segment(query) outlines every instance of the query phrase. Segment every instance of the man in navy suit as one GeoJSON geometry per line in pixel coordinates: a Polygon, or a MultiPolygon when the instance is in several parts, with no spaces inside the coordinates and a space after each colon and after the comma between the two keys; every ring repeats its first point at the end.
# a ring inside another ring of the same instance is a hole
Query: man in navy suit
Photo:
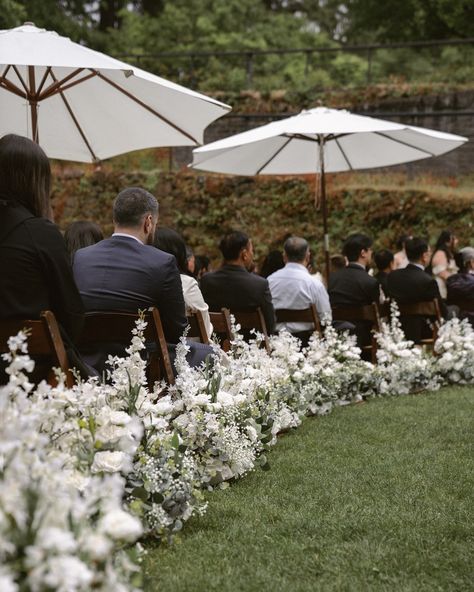
{"type": "MultiPolygon", "coordinates": [[[[332,308],[338,307],[359,306],[369,305],[373,302],[378,302],[380,294],[378,281],[367,273],[367,266],[371,263],[372,253],[372,239],[364,234],[352,234],[346,240],[343,247],[343,253],[348,261],[348,265],[330,274],[328,285],[328,292],[332,308]]],[[[353,321],[359,347],[371,344],[371,323],[366,321],[353,321]]],[[[337,320],[347,320],[337,318],[337,320]]]]}
{"type": "MultiPolygon", "coordinates": [[[[111,237],[93,245],[79,250],[75,254],[73,264],[74,277],[82,298],[86,311],[116,310],[133,312],[153,306],[159,309],[166,339],[169,344],[177,344],[187,325],[180,273],[174,256],[160,250],[152,245],[158,218],[158,203],[155,197],[143,189],[132,186],[120,192],[114,201],[113,216],[115,231],[111,237]]],[[[211,350],[207,346],[203,346],[203,355],[189,360],[192,365],[201,361],[211,350]]],[[[91,357],[90,361],[100,372],[103,368],[103,361],[93,362],[91,357]]],[[[193,344],[193,352],[200,349],[201,344],[193,344]]]]}
{"type": "Polygon", "coordinates": [[[219,311],[224,307],[236,312],[256,309],[260,307],[262,311],[268,333],[273,333],[275,329],[275,316],[268,280],[248,271],[253,262],[253,250],[252,241],[245,233],[238,231],[232,231],[225,235],[220,242],[219,247],[223,255],[224,262],[221,268],[216,271],[205,274],[201,280],[201,288],[203,296],[211,311],[219,311]]]}
{"type": "MultiPolygon", "coordinates": [[[[442,315],[446,318],[447,314],[446,307],[441,299],[437,282],[432,276],[425,272],[425,267],[430,263],[431,251],[427,241],[417,237],[406,240],[405,247],[409,263],[405,268],[396,270],[389,274],[387,281],[388,296],[400,303],[406,304],[438,299],[442,315]]],[[[423,338],[431,336],[432,332],[427,323],[426,317],[419,316],[402,317],[400,319],[406,338],[418,344],[423,338]]]]}

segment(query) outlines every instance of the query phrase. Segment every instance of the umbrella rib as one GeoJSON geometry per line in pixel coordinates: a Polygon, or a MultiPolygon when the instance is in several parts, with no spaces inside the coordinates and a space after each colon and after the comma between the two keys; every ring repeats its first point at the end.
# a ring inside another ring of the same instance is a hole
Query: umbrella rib
{"type": "Polygon", "coordinates": [[[37,94],[40,95],[42,89],[50,72],[51,72],[51,66],[48,66],[39,85],[37,90],[37,94]]]}
{"type": "Polygon", "coordinates": [[[3,76],[1,77],[0,78],[0,87],[2,87],[16,95],[20,97],[26,99],[28,95],[24,92],[22,92],[20,88],[15,85],[9,80],[3,77],[3,76]]]}
{"type": "Polygon", "coordinates": [[[29,89],[26,83],[23,79],[16,65],[13,65],[12,67],[16,74],[24,89],[25,90],[26,96],[29,96],[31,94],[29,89]]]}
{"type": "Polygon", "coordinates": [[[101,72],[97,71],[97,76],[136,103],[157,117],[177,131],[189,139],[195,144],[200,144],[195,138],[163,116],[151,107],[146,104],[126,90],[102,74],[101,72]]]}
{"type": "Polygon", "coordinates": [[[338,138],[335,138],[335,142],[343,156],[344,160],[345,160],[350,170],[353,170],[353,168],[348,158],[339,141],[338,138]]]}
{"type": "Polygon", "coordinates": [[[279,147],[277,151],[273,153],[269,159],[257,170],[256,174],[260,174],[263,169],[273,160],[277,157],[280,152],[291,142],[292,138],[293,137],[287,137],[287,139],[283,145],[279,147]]]}
{"type": "MultiPolygon", "coordinates": [[[[66,108],[70,115],[79,133],[87,147],[94,161],[98,161],[99,160],[92,149],[87,139],[87,138],[71,108],[68,101],[64,95],[63,91],[59,88],[58,92],[66,107],[66,108]]],[[[57,80],[51,71],[51,76],[56,83],[57,80]]]]}
{"type": "Polygon", "coordinates": [[[381,132],[374,132],[374,134],[379,135],[387,139],[419,151],[430,156],[435,156],[435,153],[428,151],[413,145],[407,142],[394,138],[391,137],[381,132]]]}
{"type": "Polygon", "coordinates": [[[39,96],[38,100],[43,100],[53,95],[60,91],[60,87],[66,82],[70,80],[70,79],[84,71],[84,68],[78,68],[66,76],[61,80],[56,79],[55,76],[51,76],[55,82],[45,89],[43,93],[39,96]]]}

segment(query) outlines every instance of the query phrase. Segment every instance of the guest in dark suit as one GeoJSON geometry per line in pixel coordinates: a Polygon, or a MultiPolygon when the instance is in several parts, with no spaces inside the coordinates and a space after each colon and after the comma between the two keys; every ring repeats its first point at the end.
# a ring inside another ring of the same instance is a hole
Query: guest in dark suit
{"type": "MultiPolygon", "coordinates": [[[[328,291],[332,308],[351,306],[363,306],[379,301],[379,283],[367,273],[367,266],[371,263],[372,253],[372,239],[364,234],[353,234],[347,238],[343,246],[343,253],[348,261],[348,265],[332,273],[329,278],[328,291]]],[[[371,323],[364,321],[355,322],[358,345],[362,347],[371,343],[371,323]]],[[[341,321],[348,320],[337,318],[333,315],[336,320],[341,321]]]]}
{"type": "MultiPolygon", "coordinates": [[[[74,275],[87,311],[116,310],[138,312],[136,310],[154,306],[159,309],[166,339],[169,344],[177,344],[187,325],[181,280],[175,257],[154,247],[153,240],[158,218],[158,203],[155,197],[143,189],[133,187],[124,190],[116,197],[113,208],[115,231],[111,238],[103,240],[91,246],[78,250],[75,254],[73,264],[74,275]]],[[[210,348],[201,344],[193,344],[193,353],[200,348],[203,352],[203,356],[198,355],[187,360],[193,365],[199,363],[210,352],[210,348]]],[[[103,370],[104,358],[97,355],[93,364],[99,371],[103,370]]],[[[99,355],[107,352],[94,352],[99,355]]]]}
{"type": "Polygon", "coordinates": [[[446,281],[447,287],[448,303],[460,306],[460,318],[467,318],[474,327],[474,312],[471,307],[474,307],[474,248],[470,247],[466,247],[457,252],[455,257],[459,272],[448,277],[446,281]],[[466,310],[461,306],[466,302],[471,310],[466,310]]]}
{"type": "MultiPolygon", "coordinates": [[[[429,264],[431,253],[430,248],[426,240],[416,237],[406,240],[405,246],[409,263],[404,269],[397,269],[390,273],[387,282],[388,296],[400,303],[414,303],[438,299],[443,316],[447,314],[446,307],[442,302],[436,280],[425,271],[425,267],[429,264]]],[[[404,333],[408,339],[418,343],[424,338],[430,337],[432,332],[425,316],[413,316],[405,317],[401,316],[400,319],[404,333]]]]}
{"type": "MultiPolygon", "coordinates": [[[[75,284],[64,240],[58,228],[50,221],[51,211],[49,198],[51,174],[49,161],[46,155],[38,145],[25,137],[9,134],[0,139],[0,318],[36,319],[42,310],[51,310],[59,322],[65,345],[69,349],[82,328],[83,318],[83,307],[79,293],[75,284]]],[[[7,378],[0,369],[0,383],[7,378]]]]}
{"type": "MultiPolygon", "coordinates": [[[[378,271],[375,277],[379,284],[384,298],[387,296],[387,282],[388,276],[394,269],[394,256],[392,252],[387,249],[383,249],[378,251],[374,255],[374,260],[377,267],[378,271]]],[[[383,301],[382,296],[380,301],[384,302],[383,301]]]]}
{"type": "Polygon", "coordinates": [[[216,271],[205,274],[201,280],[201,289],[205,300],[208,304],[211,311],[219,311],[224,307],[236,311],[252,310],[260,307],[264,316],[268,333],[275,332],[275,315],[269,285],[266,279],[248,271],[253,262],[253,249],[252,242],[244,232],[234,231],[225,235],[219,244],[224,260],[222,267],[216,271]]]}

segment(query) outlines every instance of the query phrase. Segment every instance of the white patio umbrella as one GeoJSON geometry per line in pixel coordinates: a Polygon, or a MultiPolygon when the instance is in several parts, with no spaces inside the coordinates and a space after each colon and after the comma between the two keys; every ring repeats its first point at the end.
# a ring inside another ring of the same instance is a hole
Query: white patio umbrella
{"type": "Polygon", "coordinates": [[[329,238],[327,224],[327,207],[325,191],[325,172],[337,172],[389,166],[440,155],[452,150],[467,141],[465,137],[354,114],[347,111],[318,107],[301,113],[203,146],[193,150],[194,159],[190,167],[213,172],[243,175],[302,174],[314,173],[319,174],[319,189],[323,219],[326,272],[329,275],[329,238]]]}
{"type": "Polygon", "coordinates": [[[203,131],[210,123],[230,110],[229,106],[103,54],[87,48],[53,32],[37,28],[31,22],[19,27],[0,31],[0,137],[8,133],[15,133],[29,137],[39,143],[50,158],[87,162],[93,162],[138,149],[162,146],[198,145],[203,142],[203,131]]]}

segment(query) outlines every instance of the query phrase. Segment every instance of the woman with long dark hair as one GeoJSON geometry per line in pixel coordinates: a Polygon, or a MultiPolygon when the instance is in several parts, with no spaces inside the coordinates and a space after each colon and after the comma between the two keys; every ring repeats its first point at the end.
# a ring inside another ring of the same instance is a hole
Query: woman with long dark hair
{"type": "Polygon", "coordinates": [[[64,238],[69,255],[72,263],[75,252],[80,249],[97,243],[104,239],[102,231],[98,224],[93,222],[80,220],[71,223],[66,229],[64,234],[64,238]]]}
{"type": "Polygon", "coordinates": [[[169,228],[161,227],[155,231],[154,246],[161,250],[174,255],[180,272],[184,299],[187,310],[199,310],[202,314],[208,337],[211,338],[213,330],[209,314],[209,308],[203,297],[196,279],[191,275],[188,265],[188,254],[185,241],[177,232],[169,228]]]}
{"type": "Polygon", "coordinates": [[[447,287],[446,282],[447,278],[454,274],[459,270],[455,260],[455,253],[458,240],[454,233],[450,230],[443,230],[440,234],[436,243],[434,251],[430,262],[431,272],[438,284],[440,294],[443,299],[447,299],[447,287]]]}
{"type": "Polygon", "coordinates": [[[69,338],[74,339],[80,332],[83,320],[83,307],[80,295],[75,284],[64,240],[59,230],[52,222],[50,199],[51,172],[48,158],[39,146],[25,137],[10,134],[0,138],[0,318],[14,318],[27,319],[38,318],[41,311],[46,310],[53,311],[61,327],[69,338]]]}

